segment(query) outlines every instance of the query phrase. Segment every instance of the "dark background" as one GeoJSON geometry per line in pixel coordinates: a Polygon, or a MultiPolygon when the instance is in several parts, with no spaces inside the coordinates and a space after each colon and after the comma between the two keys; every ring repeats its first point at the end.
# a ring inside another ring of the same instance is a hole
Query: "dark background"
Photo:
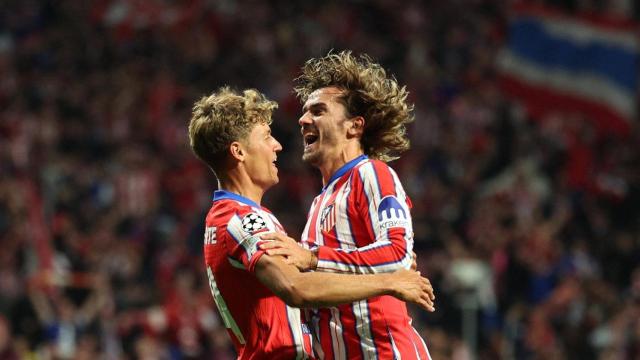
{"type": "MultiPolygon", "coordinates": [[[[216,180],[190,152],[186,130],[193,102],[223,85],[257,88],[281,105],[274,115],[273,132],[285,149],[279,157],[280,183],[263,200],[295,238],[303,228],[308,207],[320,188],[319,175],[300,161],[302,148],[297,122],[301,106],[292,93],[292,81],[306,59],[344,48],[369,54],[407,86],[417,119],[409,128],[413,148],[392,164],[413,201],[413,215],[419,267],[434,282],[438,296],[434,315],[412,308],[414,323],[436,359],[563,359],[634,359],[640,357],[640,132],[635,118],[626,137],[598,134],[586,115],[559,112],[535,121],[500,91],[494,59],[506,36],[508,1],[474,0],[438,1],[177,1],[161,0],[0,1],[0,344],[0,360],[37,355],[64,359],[117,358],[231,359],[235,356],[208,289],[202,258],[203,221],[216,180]]],[[[549,1],[570,14],[586,12],[638,19],[639,8],[628,1],[549,1]]]]}

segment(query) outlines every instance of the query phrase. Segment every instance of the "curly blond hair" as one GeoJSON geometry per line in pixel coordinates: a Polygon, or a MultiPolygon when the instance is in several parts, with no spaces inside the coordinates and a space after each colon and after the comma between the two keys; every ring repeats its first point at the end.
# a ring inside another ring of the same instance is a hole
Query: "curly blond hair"
{"type": "Polygon", "coordinates": [[[386,161],[397,159],[401,153],[409,148],[409,140],[406,135],[406,124],[413,121],[413,105],[407,102],[408,93],[405,87],[399,85],[395,77],[387,75],[381,65],[373,62],[369,56],[363,55],[356,57],[349,51],[343,51],[339,53],[330,53],[324,57],[308,60],[302,68],[302,75],[295,79],[294,91],[302,103],[306,102],[311,93],[318,89],[333,86],[340,88],[344,93],[339,99],[344,105],[349,117],[356,116],[362,116],[365,120],[365,125],[361,141],[364,153],[370,157],[386,161]]]}
{"type": "Polygon", "coordinates": [[[228,87],[223,87],[211,95],[203,97],[194,104],[192,115],[188,128],[190,145],[194,153],[215,172],[219,171],[227,158],[227,151],[232,142],[242,140],[246,138],[255,124],[265,123],[270,126],[272,113],[277,107],[277,103],[268,99],[261,93],[254,89],[244,90],[241,94],[232,90],[228,87]]]}

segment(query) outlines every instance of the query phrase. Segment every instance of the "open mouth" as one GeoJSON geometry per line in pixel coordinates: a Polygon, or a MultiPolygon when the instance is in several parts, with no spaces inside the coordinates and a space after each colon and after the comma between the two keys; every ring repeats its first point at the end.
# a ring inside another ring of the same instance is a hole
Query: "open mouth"
{"type": "Polygon", "coordinates": [[[308,134],[304,135],[304,143],[305,147],[307,147],[311,145],[317,141],[318,139],[318,135],[316,134],[308,134]]]}

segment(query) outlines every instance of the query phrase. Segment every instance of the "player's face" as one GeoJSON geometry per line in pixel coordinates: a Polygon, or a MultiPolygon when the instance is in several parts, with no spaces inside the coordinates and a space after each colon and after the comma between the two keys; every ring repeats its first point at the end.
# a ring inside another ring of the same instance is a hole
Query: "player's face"
{"type": "Polygon", "coordinates": [[[312,92],[303,106],[303,113],[299,120],[304,144],[303,160],[315,166],[321,166],[339,157],[347,143],[347,128],[348,120],[346,109],[339,99],[343,91],[336,87],[325,87],[312,92]]]}
{"type": "Polygon", "coordinates": [[[255,184],[260,186],[266,189],[278,183],[278,170],[275,163],[277,158],[277,153],[282,150],[282,146],[271,134],[270,127],[266,124],[256,124],[253,128],[248,137],[246,143],[245,167],[249,176],[255,184]]]}

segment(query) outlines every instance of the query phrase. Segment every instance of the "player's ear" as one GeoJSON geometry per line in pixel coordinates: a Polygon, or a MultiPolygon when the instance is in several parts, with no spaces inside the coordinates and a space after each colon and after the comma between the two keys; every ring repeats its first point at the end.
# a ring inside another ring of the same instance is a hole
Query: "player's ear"
{"type": "Polygon", "coordinates": [[[361,116],[357,116],[355,117],[350,119],[351,123],[351,125],[348,129],[348,135],[351,137],[361,137],[363,133],[365,124],[365,119],[361,116]]]}
{"type": "Polygon", "coordinates": [[[240,162],[244,160],[244,151],[243,147],[241,143],[237,141],[233,142],[232,142],[229,148],[230,153],[232,157],[240,162]]]}

